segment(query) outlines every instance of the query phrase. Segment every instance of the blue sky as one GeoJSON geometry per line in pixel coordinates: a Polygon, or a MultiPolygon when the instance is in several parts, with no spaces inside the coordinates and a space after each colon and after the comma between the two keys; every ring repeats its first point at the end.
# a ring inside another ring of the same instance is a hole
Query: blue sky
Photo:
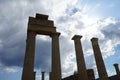
{"type": "MultiPolygon", "coordinates": [[[[104,60],[106,66],[107,72],[109,76],[116,74],[114,69],[113,64],[116,63],[120,64],[120,54],[119,56],[120,50],[120,14],[119,16],[120,10],[119,11],[120,4],[120,0],[66,0],[43,0],[45,1],[37,0],[18,0],[20,1],[12,0],[0,0],[0,80],[21,80],[22,71],[22,67],[24,58],[26,36],[28,20],[29,15],[34,17],[36,13],[39,13],[49,15],[49,20],[53,20],[58,32],[61,32],[60,39],[61,64],[62,70],[62,77],[64,77],[68,76],[72,74],[76,71],[76,64],[75,53],[74,44],[72,40],[71,39],[75,34],[82,35],[83,37],[81,41],[82,41],[83,48],[86,65],[87,69],[94,69],[95,75],[96,73],[96,78],[98,77],[92,48],[90,40],[93,37],[98,37],[99,39],[99,43],[104,60]]],[[[36,38],[35,64],[35,71],[37,71],[36,80],[40,80],[41,76],[41,71],[45,71],[46,73],[46,80],[48,80],[48,73],[50,72],[51,66],[51,38],[49,37],[38,35],[36,38]]]]}

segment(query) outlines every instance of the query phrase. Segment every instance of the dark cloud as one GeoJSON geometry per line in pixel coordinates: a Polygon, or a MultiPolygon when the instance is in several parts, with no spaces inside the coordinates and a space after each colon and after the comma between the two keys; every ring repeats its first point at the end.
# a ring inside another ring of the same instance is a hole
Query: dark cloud
{"type": "Polygon", "coordinates": [[[25,46],[25,39],[26,33],[25,35],[26,28],[24,22],[26,22],[23,17],[20,13],[19,9],[20,10],[21,10],[20,7],[16,7],[18,6],[14,7],[12,6],[12,2],[9,3],[10,2],[7,2],[1,5],[0,6],[0,11],[1,9],[0,16],[1,14],[0,21],[1,22],[0,29],[0,39],[2,47],[1,46],[0,52],[1,56],[0,54],[0,62],[5,66],[17,66],[21,67],[21,66],[23,63],[24,50],[25,46]],[[8,6],[3,6],[6,5],[8,6]],[[11,5],[9,4],[11,3],[11,5]]]}
{"type": "MultiPolygon", "coordinates": [[[[4,42],[7,42],[3,44],[4,47],[3,48],[0,52],[1,56],[0,55],[0,60],[4,66],[15,66],[22,67],[23,65],[24,58],[25,52],[25,41],[26,41],[25,37],[15,37],[20,39],[15,40],[17,39],[14,38],[13,40],[10,44],[8,40],[8,42],[6,41],[4,42]]],[[[51,65],[51,45],[50,41],[45,41],[38,39],[36,39],[36,44],[35,59],[35,68],[40,69],[38,68],[48,71],[50,71],[51,65]]]]}
{"type": "Polygon", "coordinates": [[[3,48],[0,52],[1,56],[0,55],[0,60],[4,66],[16,66],[21,67],[23,62],[23,58],[24,54],[23,56],[24,52],[25,44],[23,40],[25,39],[18,41],[14,43],[10,43],[12,44],[8,43],[8,45],[6,41],[5,46],[3,43],[3,48]]]}
{"type": "Polygon", "coordinates": [[[2,4],[6,2],[8,2],[8,0],[0,0],[0,4],[2,4]]]}
{"type": "Polygon", "coordinates": [[[36,41],[36,47],[35,60],[35,65],[38,70],[39,68],[43,70],[50,71],[51,67],[51,56],[52,58],[51,53],[51,40],[46,41],[38,39],[36,41]]]}
{"type": "MultiPolygon", "coordinates": [[[[27,30],[27,26],[28,22],[27,21],[29,16],[34,16],[36,12],[37,13],[41,12],[45,13],[46,11],[45,7],[43,7],[44,5],[36,0],[22,0],[18,1],[14,0],[8,1],[10,0],[0,0],[0,24],[1,22],[0,29],[0,64],[1,64],[7,67],[14,66],[22,67],[25,53],[26,37],[27,30]],[[39,6],[37,5],[34,4],[39,4],[39,6]]],[[[50,65],[50,57],[48,56],[52,55],[50,53],[50,45],[48,41],[47,42],[45,41],[40,40],[40,43],[38,40],[36,46],[37,46],[36,53],[35,67],[37,68],[42,67],[40,68],[47,69],[50,65]],[[41,44],[40,45],[40,46],[37,45],[41,44]],[[43,67],[44,66],[46,67],[43,67]]]]}
{"type": "Polygon", "coordinates": [[[104,35],[106,39],[115,40],[119,40],[120,30],[120,22],[116,22],[114,25],[113,23],[108,25],[104,27],[101,31],[104,35]]]}

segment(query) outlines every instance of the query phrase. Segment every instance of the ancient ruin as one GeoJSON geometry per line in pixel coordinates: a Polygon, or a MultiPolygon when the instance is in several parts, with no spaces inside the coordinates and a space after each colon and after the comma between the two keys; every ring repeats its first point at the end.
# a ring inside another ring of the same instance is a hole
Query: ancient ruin
{"type": "MultiPolygon", "coordinates": [[[[61,63],[60,56],[59,41],[59,37],[60,33],[56,31],[56,27],[54,27],[54,22],[52,20],[48,20],[48,15],[40,14],[36,14],[36,17],[29,17],[27,33],[26,48],[24,62],[23,66],[22,79],[20,80],[35,80],[36,72],[34,70],[34,65],[35,51],[35,47],[36,35],[43,35],[50,36],[52,39],[52,68],[50,73],[49,74],[49,80],[98,80],[98,79],[95,79],[95,77],[93,69],[86,69],[86,66],[83,53],[81,41],[82,36],[81,35],[77,35],[73,36],[72,40],[74,40],[76,54],[77,68],[77,73],[76,73],[72,75],[62,79],[61,72],[61,63]]],[[[108,77],[105,66],[102,56],[99,46],[98,42],[98,38],[93,38],[91,39],[94,55],[97,67],[99,77],[99,80],[116,80],[120,80],[120,73],[119,69],[118,64],[114,64],[114,65],[116,72],[117,75],[109,77],[108,77]]],[[[41,80],[45,80],[45,72],[42,72],[41,79],[41,80]]]]}
{"type": "Polygon", "coordinates": [[[35,48],[35,38],[37,34],[39,34],[49,36],[52,38],[52,69],[50,74],[51,76],[50,75],[51,80],[61,80],[61,72],[60,57],[59,42],[59,37],[60,33],[58,32],[56,32],[56,27],[54,27],[54,22],[50,20],[48,20],[48,16],[46,15],[40,14],[36,14],[36,15],[35,19],[34,17],[29,17],[28,28],[27,33],[26,48],[24,63],[23,67],[22,80],[34,80],[35,78],[34,68],[34,64],[35,48]]]}

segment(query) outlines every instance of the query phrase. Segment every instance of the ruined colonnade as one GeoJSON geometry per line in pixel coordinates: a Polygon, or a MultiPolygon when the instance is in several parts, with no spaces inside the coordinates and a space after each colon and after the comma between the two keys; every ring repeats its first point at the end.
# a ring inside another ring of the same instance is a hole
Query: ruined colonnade
{"type": "MultiPolygon", "coordinates": [[[[54,27],[54,22],[50,20],[48,20],[48,16],[46,15],[40,14],[36,14],[36,17],[29,17],[28,26],[27,34],[26,47],[24,62],[22,76],[22,80],[35,80],[36,72],[34,72],[34,67],[35,49],[35,44],[36,38],[35,40],[36,35],[41,34],[39,35],[43,35],[50,36],[52,39],[52,68],[50,74],[49,72],[50,78],[50,80],[62,80],[61,71],[61,67],[60,54],[59,41],[59,37],[60,33],[58,32],[56,32],[56,27],[54,27]]],[[[74,35],[72,39],[73,40],[74,40],[76,56],[77,65],[78,73],[78,80],[95,80],[93,71],[92,69],[88,70],[86,68],[84,57],[83,51],[82,48],[81,40],[82,36],[80,35],[74,35]],[[89,73],[90,76],[88,76],[88,71],[89,73]]],[[[99,78],[99,80],[109,80],[108,77],[105,66],[102,56],[99,46],[98,42],[98,38],[93,38],[91,39],[94,55],[97,67],[99,78]]],[[[114,64],[114,66],[116,70],[116,72],[120,80],[120,70],[119,72],[118,64],[114,64]]],[[[42,72],[42,80],[44,80],[44,72],[42,72]]]]}
{"type": "Polygon", "coordinates": [[[59,37],[60,33],[58,32],[56,32],[56,27],[54,27],[54,25],[53,21],[49,20],[48,21],[48,16],[46,15],[38,14],[37,13],[35,18],[33,17],[29,17],[28,28],[27,33],[26,48],[24,63],[23,67],[22,80],[34,80],[35,78],[34,66],[35,50],[35,38],[37,34],[46,35],[51,37],[52,39],[52,67],[51,71],[52,70],[50,75],[51,80],[61,80],[61,72],[60,57],[59,42],[59,37]]]}

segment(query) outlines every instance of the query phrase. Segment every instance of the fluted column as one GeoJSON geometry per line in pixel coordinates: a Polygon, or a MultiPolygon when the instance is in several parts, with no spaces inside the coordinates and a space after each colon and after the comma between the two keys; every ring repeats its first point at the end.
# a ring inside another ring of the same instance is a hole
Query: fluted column
{"type": "Polygon", "coordinates": [[[57,33],[52,33],[51,38],[52,36],[52,69],[51,76],[51,80],[61,80],[61,67],[60,56],[59,43],[59,37],[60,33],[59,33],[55,32],[57,33]]]}
{"type": "Polygon", "coordinates": [[[120,80],[120,71],[117,63],[114,64],[114,66],[119,80],[120,80]]]}
{"type": "Polygon", "coordinates": [[[102,56],[99,46],[98,42],[98,38],[92,38],[91,40],[94,53],[95,58],[98,71],[99,76],[99,80],[109,80],[106,70],[102,56]]]}
{"type": "Polygon", "coordinates": [[[46,72],[42,72],[42,78],[41,76],[42,79],[40,80],[44,80],[44,73],[46,72]]]}
{"type": "Polygon", "coordinates": [[[75,47],[76,55],[77,66],[78,70],[79,80],[88,80],[87,72],[86,69],[84,57],[81,43],[80,38],[81,40],[82,36],[76,35],[71,39],[74,40],[75,47]]]}
{"type": "Polygon", "coordinates": [[[36,34],[33,32],[28,31],[27,36],[26,45],[26,49],[24,61],[23,70],[22,76],[22,80],[34,80],[34,59],[35,45],[35,38],[36,34]]]}

